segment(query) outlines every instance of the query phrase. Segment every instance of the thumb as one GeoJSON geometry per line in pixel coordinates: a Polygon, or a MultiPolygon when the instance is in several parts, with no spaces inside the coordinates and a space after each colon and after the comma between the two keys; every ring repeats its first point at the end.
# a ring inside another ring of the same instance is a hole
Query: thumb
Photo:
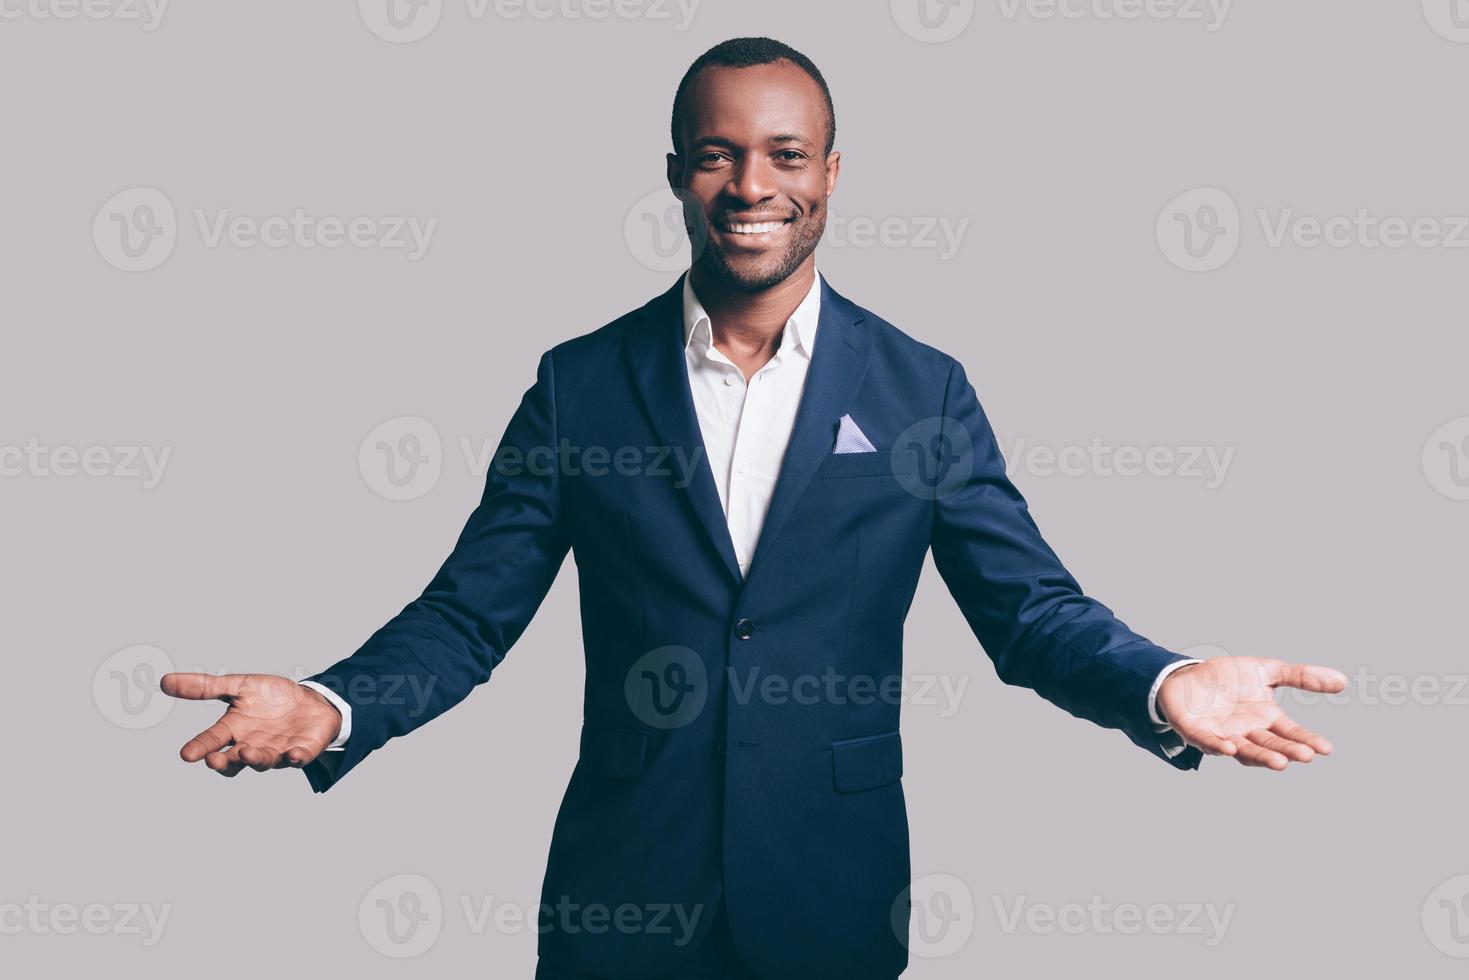
{"type": "Polygon", "coordinates": [[[239,696],[241,675],[230,674],[224,675],[190,672],[169,672],[160,677],[160,689],[164,693],[177,698],[197,700],[222,699],[239,696]]]}
{"type": "Polygon", "coordinates": [[[1284,686],[1319,693],[1339,693],[1347,687],[1347,677],[1338,670],[1322,666],[1286,663],[1279,661],[1271,661],[1268,683],[1273,687],[1284,686]]]}

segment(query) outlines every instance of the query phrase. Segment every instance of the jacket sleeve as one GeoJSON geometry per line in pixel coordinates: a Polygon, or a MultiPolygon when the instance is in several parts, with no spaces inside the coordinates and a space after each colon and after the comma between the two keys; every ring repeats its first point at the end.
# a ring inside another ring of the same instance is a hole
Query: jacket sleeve
{"type": "Polygon", "coordinates": [[[995,436],[962,367],[955,361],[949,369],[943,413],[935,436],[947,457],[944,471],[936,470],[936,458],[921,460],[940,478],[933,482],[935,512],[931,544],[936,567],[1004,683],[1026,687],[1079,718],[1124,732],[1134,743],[1179,769],[1196,769],[1203,755],[1197,748],[1161,741],[1149,714],[1149,691],[1161,670],[1174,662],[1188,659],[1160,647],[1134,632],[1102,603],[1086,595],[1042,537],[1019,490],[1009,481],[995,436]]]}
{"type": "Polygon", "coordinates": [[[327,686],[351,707],[352,730],[341,751],[326,752],[303,768],[314,791],[325,792],[373,751],[392,738],[413,731],[464,699],[476,685],[484,683],[526,628],[557,575],[569,547],[562,517],[555,382],[552,351],[542,355],[534,385],[525,393],[492,459],[480,502],[469,517],[453,549],[421,595],[370,636],[356,652],[307,680],[327,686]]]}

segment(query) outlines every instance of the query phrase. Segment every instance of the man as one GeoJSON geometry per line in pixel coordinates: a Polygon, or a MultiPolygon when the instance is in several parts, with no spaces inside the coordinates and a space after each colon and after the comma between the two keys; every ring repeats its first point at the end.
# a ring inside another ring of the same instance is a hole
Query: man
{"type": "Polygon", "coordinates": [[[530,621],[570,550],[578,564],[587,677],[580,754],[556,823],[542,897],[540,980],[595,977],[897,977],[907,962],[909,859],[897,698],[855,696],[858,680],[882,691],[901,678],[902,628],[927,551],[1004,682],[1027,686],[1073,714],[1114,729],[1178,769],[1196,769],[1204,752],[1278,770],[1331,751],[1326,740],[1290,721],[1274,703],[1273,686],[1338,692],[1346,681],[1337,671],[1250,658],[1188,659],[1151,644],[1086,595],[1043,540],[1006,471],[992,430],[961,365],[838,294],[816,271],[814,257],[839,172],[833,104],[821,73],[800,53],[765,37],[718,44],[690,67],[675,97],[667,180],[683,202],[695,255],[689,273],[644,306],[547,352],[496,453],[480,503],[429,587],[351,656],[301,683],[266,675],[167,674],[161,684],[173,696],[229,700],[225,716],[182,748],[182,756],[231,777],[244,768],[304,767],[313,789],[324,793],[382,744],[435,718],[488,678],[530,621]],[[604,909],[601,929],[569,928],[558,908],[604,909]],[[659,909],[684,916],[694,935],[652,925],[659,909]],[[821,695],[769,697],[768,677],[821,695]]]}

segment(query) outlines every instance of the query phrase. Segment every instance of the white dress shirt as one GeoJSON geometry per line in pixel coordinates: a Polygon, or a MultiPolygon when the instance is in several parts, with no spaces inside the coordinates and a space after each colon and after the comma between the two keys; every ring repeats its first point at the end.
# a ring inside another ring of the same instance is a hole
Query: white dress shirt
{"type": "MultiPolygon", "coordinates": [[[[693,291],[690,274],[685,273],[682,292],[685,359],[698,425],[742,576],[747,573],[773,494],[793,427],[817,337],[821,299],[821,278],[818,271],[810,288],[785,325],[776,353],[746,381],[740,369],[714,346],[711,318],[693,291]]],[[[1167,756],[1174,757],[1186,747],[1179,736],[1157,714],[1156,700],[1163,678],[1186,662],[1176,662],[1161,670],[1148,697],[1149,714],[1167,756]]],[[[342,731],[326,749],[341,750],[350,732],[350,707],[322,684],[301,681],[327,698],[342,714],[342,731]]]]}
{"type": "Polygon", "coordinates": [[[683,293],[685,357],[698,424],[742,576],[747,574],[791,435],[816,339],[820,308],[820,273],[785,325],[776,353],[746,381],[740,369],[714,346],[711,319],[693,291],[688,274],[684,276],[683,293]]]}

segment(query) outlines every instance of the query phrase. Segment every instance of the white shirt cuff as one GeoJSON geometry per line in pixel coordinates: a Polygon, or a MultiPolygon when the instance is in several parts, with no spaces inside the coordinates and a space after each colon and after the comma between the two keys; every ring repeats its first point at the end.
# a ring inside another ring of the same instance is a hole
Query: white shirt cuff
{"type": "Polygon", "coordinates": [[[339,712],[341,716],[341,726],[338,736],[326,747],[326,751],[342,750],[351,730],[351,708],[334,692],[319,683],[307,680],[302,680],[297,682],[323,695],[339,712]]]}
{"type": "Polygon", "coordinates": [[[1192,664],[1201,663],[1201,660],[1191,658],[1172,663],[1161,670],[1155,679],[1148,696],[1148,708],[1151,721],[1154,727],[1154,732],[1160,736],[1159,741],[1166,756],[1173,759],[1187,747],[1183,740],[1162,717],[1158,710],[1157,699],[1163,680],[1176,669],[1192,664]]]}

